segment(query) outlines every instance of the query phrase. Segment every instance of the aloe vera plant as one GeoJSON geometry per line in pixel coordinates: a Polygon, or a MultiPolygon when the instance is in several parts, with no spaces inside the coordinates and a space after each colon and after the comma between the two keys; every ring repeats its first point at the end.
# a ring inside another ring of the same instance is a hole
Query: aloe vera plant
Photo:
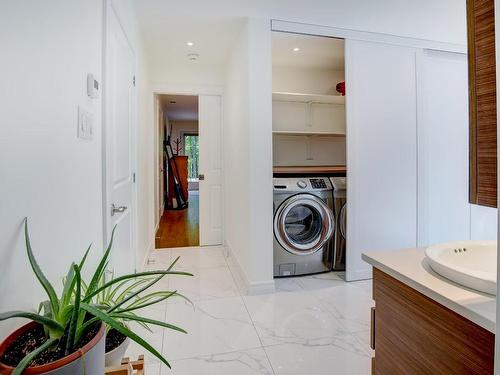
{"type": "Polygon", "coordinates": [[[173,296],[183,296],[174,291],[162,291],[142,294],[167,275],[176,275],[193,276],[190,273],[172,270],[178,258],[165,270],[148,271],[122,275],[106,282],[104,274],[108,264],[113,242],[115,226],[108,246],[88,283],[82,280],[82,274],[91,246],[88,247],[79,263],[72,263],[63,282],[63,288],[59,298],[54,288],[45,276],[38,264],[33,253],[30,242],[27,219],[25,219],[25,237],[27,254],[32,270],[48,296],[48,300],[40,303],[38,312],[14,311],[0,313],[0,321],[12,318],[25,318],[30,319],[42,325],[46,334],[46,340],[43,345],[28,354],[15,368],[13,375],[20,375],[35,357],[47,350],[62,349],[65,355],[74,352],[82,336],[98,323],[102,322],[136,342],[158,358],[170,368],[168,361],[154,348],[147,342],[124,325],[124,321],[135,321],[147,327],[151,325],[159,326],[185,333],[183,329],[167,323],[140,316],[137,310],[165,300],[173,296]]]}

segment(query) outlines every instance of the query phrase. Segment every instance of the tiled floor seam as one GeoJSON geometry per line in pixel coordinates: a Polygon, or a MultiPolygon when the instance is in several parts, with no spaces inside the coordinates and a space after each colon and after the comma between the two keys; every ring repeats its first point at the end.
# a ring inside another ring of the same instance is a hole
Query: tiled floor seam
{"type": "Polygon", "coordinates": [[[183,361],[188,360],[211,356],[217,356],[229,354],[238,353],[254,350],[260,349],[264,349],[263,348],[262,346],[258,346],[254,347],[250,347],[243,349],[234,350],[218,352],[206,354],[202,354],[197,356],[184,357],[172,359],[169,361],[172,363],[179,361],[183,361]]]}
{"type": "Polygon", "coordinates": [[[227,260],[227,257],[224,256],[227,266],[228,264],[229,271],[238,290],[240,297],[254,329],[261,345],[260,349],[261,348],[265,355],[269,365],[273,374],[276,375],[276,373],[268,355],[263,345],[263,343],[258,331],[256,327],[253,319],[247,306],[234,275],[232,270],[231,269],[227,260]]]}

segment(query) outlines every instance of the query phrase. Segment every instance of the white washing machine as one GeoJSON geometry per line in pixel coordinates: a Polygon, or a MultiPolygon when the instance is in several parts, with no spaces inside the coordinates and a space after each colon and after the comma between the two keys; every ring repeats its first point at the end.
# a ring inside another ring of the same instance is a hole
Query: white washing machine
{"type": "Polygon", "coordinates": [[[333,263],[333,236],[335,229],[335,221],[333,211],[333,204],[332,187],[329,179],[325,177],[309,178],[304,177],[292,178],[273,178],[274,188],[274,276],[278,277],[300,275],[331,271],[333,263]]]}
{"type": "Polygon", "coordinates": [[[345,270],[346,264],[346,251],[347,205],[346,195],[347,183],[346,177],[332,177],[330,178],[333,188],[334,210],[336,227],[335,228],[334,240],[333,263],[333,270],[339,271],[341,270],[345,270]]]}

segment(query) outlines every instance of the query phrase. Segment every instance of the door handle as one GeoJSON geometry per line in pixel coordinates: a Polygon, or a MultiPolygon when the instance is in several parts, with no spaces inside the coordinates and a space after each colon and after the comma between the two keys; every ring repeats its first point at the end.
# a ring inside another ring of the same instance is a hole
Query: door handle
{"type": "Polygon", "coordinates": [[[113,202],[111,205],[111,216],[113,216],[117,213],[123,213],[129,207],[125,206],[115,206],[115,205],[113,202]]]}
{"type": "Polygon", "coordinates": [[[204,174],[199,174],[198,177],[199,181],[201,181],[205,180],[205,178],[204,174]]]}

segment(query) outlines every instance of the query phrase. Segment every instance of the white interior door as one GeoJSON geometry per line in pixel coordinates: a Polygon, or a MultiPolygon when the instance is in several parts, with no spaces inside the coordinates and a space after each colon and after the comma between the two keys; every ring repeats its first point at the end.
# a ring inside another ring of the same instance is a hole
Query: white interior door
{"type": "Polygon", "coordinates": [[[435,243],[457,240],[470,240],[470,206],[468,202],[469,175],[468,144],[469,133],[468,122],[468,99],[467,56],[463,54],[429,50],[425,50],[418,53],[417,63],[418,101],[418,246],[425,246],[435,243]]]}
{"type": "Polygon", "coordinates": [[[106,14],[106,43],[105,66],[105,99],[104,103],[105,119],[104,137],[105,141],[105,165],[106,195],[104,200],[107,242],[109,241],[113,227],[116,226],[111,265],[116,274],[134,271],[136,266],[135,253],[135,146],[135,121],[134,54],[112,7],[108,2],[106,14]]]}
{"type": "Polygon", "coordinates": [[[221,97],[216,95],[199,95],[199,169],[200,179],[199,183],[200,205],[199,215],[200,231],[200,246],[218,245],[222,244],[222,157],[221,153],[222,141],[222,108],[221,97]]]}
{"type": "Polygon", "coordinates": [[[165,205],[164,180],[165,176],[164,165],[164,154],[163,150],[164,146],[165,131],[164,126],[164,115],[163,111],[160,106],[160,103],[158,103],[158,119],[157,123],[159,136],[157,148],[158,148],[157,162],[158,166],[158,184],[159,188],[158,195],[158,199],[159,203],[158,208],[158,219],[157,224],[160,220],[164,212],[165,205]]]}
{"type": "Polygon", "coordinates": [[[359,41],[346,40],[346,82],[348,82],[346,101],[347,131],[347,159],[348,173],[347,196],[347,252],[346,279],[353,280],[371,277],[371,267],[360,258],[363,252],[392,250],[416,246],[417,214],[417,187],[416,100],[415,49],[401,46],[359,41]]]}

